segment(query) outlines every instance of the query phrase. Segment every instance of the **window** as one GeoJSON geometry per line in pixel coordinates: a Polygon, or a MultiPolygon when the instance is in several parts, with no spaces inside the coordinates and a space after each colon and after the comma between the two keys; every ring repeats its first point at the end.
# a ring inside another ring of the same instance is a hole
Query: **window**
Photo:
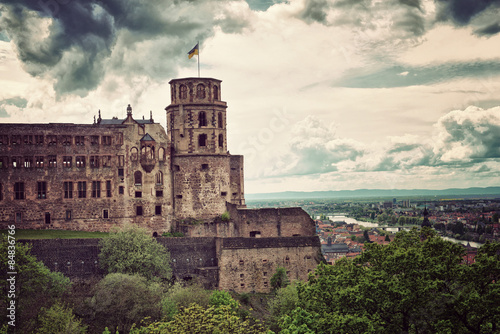
{"type": "Polygon", "coordinates": [[[99,156],[90,156],[89,160],[89,164],[91,168],[99,168],[99,156]]]}
{"type": "Polygon", "coordinates": [[[206,145],[207,135],[205,134],[200,134],[198,137],[198,143],[199,147],[205,147],[206,145]]]}
{"type": "Polygon", "coordinates": [[[136,209],[136,215],[138,216],[142,216],[143,214],[143,207],[141,206],[137,206],[136,209]]]}
{"type": "Polygon", "coordinates": [[[21,161],[21,157],[12,157],[11,162],[12,160],[12,167],[15,168],[20,168],[22,163],[21,161]]]}
{"type": "Polygon", "coordinates": [[[49,146],[53,146],[57,145],[57,136],[55,135],[48,135],[47,138],[48,144],[49,146]]]}
{"type": "Polygon", "coordinates": [[[102,136],[102,145],[107,145],[107,146],[111,145],[112,141],[111,140],[111,136],[102,136]]]}
{"type": "Polygon", "coordinates": [[[107,209],[103,209],[103,216],[101,216],[105,219],[108,219],[109,217],[109,210],[107,209]]]}
{"type": "Polygon", "coordinates": [[[0,158],[0,169],[6,169],[8,166],[8,158],[4,156],[3,156],[1,157],[0,158]]]}
{"type": "Polygon", "coordinates": [[[21,143],[21,136],[19,135],[12,135],[11,141],[11,145],[20,145],[21,143]]]}
{"type": "Polygon", "coordinates": [[[124,170],[123,168],[119,168],[118,171],[118,176],[123,178],[124,176],[124,170]]]}
{"type": "Polygon", "coordinates": [[[72,144],[72,136],[67,135],[63,135],[65,136],[62,136],[62,145],[65,146],[71,146],[72,144]]]}
{"type": "Polygon", "coordinates": [[[156,197],[163,197],[163,190],[156,190],[156,197]]]}
{"type": "Polygon", "coordinates": [[[25,145],[32,145],[33,143],[33,135],[24,135],[24,139],[23,141],[25,145]]]}
{"type": "Polygon", "coordinates": [[[244,278],[244,274],[240,274],[240,279],[243,279],[244,278]]]}
{"type": "Polygon", "coordinates": [[[227,192],[221,192],[221,196],[227,196],[227,192]]]}
{"type": "Polygon", "coordinates": [[[162,207],[161,205],[157,205],[156,207],[155,205],[155,215],[161,215],[162,211],[162,207]]]}
{"type": "Polygon", "coordinates": [[[163,174],[160,170],[156,175],[156,185],[163,185],[163,174]]]}
{"type": "Polygon", "coordinates": [[[244,261],[243,260],[239,260],[239,265],[244,265],[244,261]]]}
{"type": "Polygon", "coordinates": [[[91,145],[99,145],[99,136],[91,136],[91,145]]]}
{"type": "Polygon", "coordinates": [[[209,167],[209,165],[207,164],[202,164],[201,167],[202,170],[207,170],[209,167]]]}
{"type": "Polygon", "coordinates": [[[42,156],[36,156],[35,159],[35,167],[38,168],[43,168],[44,166],[44,157],[42,156]]]}
{"type": "Polygon", "coordinates": [[[176,195],[177,200],[178,199],[182,199],[184,197],[181,195],[176,195]]]}
{"type": "Polygon", "coordinates": [[[111,182],[112,181],[108,180],[106,182],[106,197],[110,198],[111,196],[112,198],[111,182]]]}
{"type": "Polygon", "coordinates": [[[47,185],[45,181],[39,181],[41,182],[37,182],[37,199],[46,199],[47,195],[47,185]]]}
{"type": "Polygon", "coordinates": [[[124,187],[123,186],[119,186],[119,194],[124,194],[124,187]]]}
{"type": "Polygon", "coordinates": [[[72,211],[70,210],[66,210],[65,219],[66,220],[68,221],[72,219],[72,211]]]}
{"type": "Polygon", "coordinates": [[[142,192],[140,191],[135,191],[135,198],[141,198],[142,196],[142,192]]]}
{"type": "Polygon", "coordinates": [[[64,193],[64,198],[73,198],[73,182],[69,181],[63,183],[64,193]]]}
{"type": "Polygon", "coordinates": [[[9,141],[8,138],[10,138],[6,135],[0,135],[0,145],[8,145],[9,141]]]}
{"type": "Polygon", "coordinates": [[[0,201],[3,200],[3,186],[1,182],[0,185],[0,201]]]}
{"type": "Polygon", "coordinates": [[[219,91],[218,86],[213,86],[213,100],[215,101],[219,99],[219,91]]]}
{"type": "Polygon", "coordinates": [[[180,166],[178,165],[174,165],[174,171],[180,171],[180,166]]]}
{"type": "Polygon", "coordinates": [[[124,167],[124,156],[122,155],[118,155],[118,167],[124,167]]]}
{"type": "Polygon", "coordinates": [[[92,181],[91,197],[94,198],[100,198],[101,196],[101,181],[92,181]]]}
{"type": "Polygon", "coordinates": [[[38,145],[44,145],[44,136],[42,135],[35,135],[35,144],[38,145]]]}
{"type": "Polygon", "coordinates": [[[109,155],[105,156],[103,156],[102,159],[102,167],[107,168],[111,167],[111,156],[109,155]]]}
{"type": "Polygon", "coordinates": [[[134,147],[131,150],[131,160],[133,161],[137,161],[138,157],[138,149],[134,147]]]}
{"type": "Polygon", "coordinates": [[[15,215],[15,222],[17,223],[21,223],[22,221],[22,213],[20,212],[16,212],[15,215]]]}
{"type": "Polygon", "coordinates": [[[86,181],[79,181],[77,185],[78,191],[78,198],[86,198],[86,192],[87,188],[86,181]]]}
{"type": "Polygon", "coordinates": [[[15,183],[14,184],[14,199],[24,199],[24,182],[17,182],[15,183]]]}
{"type": "Polygon", "coordinates": [[[72,156],[63,156],[63,167],[66,168],[71,168],[72,166],[72,156]]]}
{"type": "Polygon", "coordinates": [[[268,282],[267,281],[263,281],[265,282],[263,283],[265,288],[269,287],[268,286],[268,282]]]}
{"type": "Polygon", "coordinates": [[[118,133],[117,136],[117,143],[120,145],[124,144],[123,143],[123,135],[122,133],[118,133]]]}
{"type": "Polygon", "coordinates": [[[134,184],[137,185],[142,185],[142,173],[140,171],[136,171],[134,174],[134,184]]]}
{"type": "Polygon", "coordinates": [[[204,99],[205,97],[205,86],[202,84],[198,84],[197,87],[196,97],[200,99],[204,99]]]}
{"type": "Polygon", "coordinates": [[[27,168],[32,168],[33,166],[33,157],[25,157],[24,160],[24,167],[27,168]]]}
{"type": "Polygon", "coordinates": [[[77,146],[81,146],[85,145],[85,137],[83,136],[75,136],[75,145],[77,146]]]}
{"type": "Polygon", "coordinates": [[[205,111],[200,111],[198,116],[199,124],[200,127],[205,126],[207,126],[207,120],[205,111]]]}
{"type": "Polygon", "coordinates": [[[162,162],[165,160],[165,149],[162,147],[160,147],[158,153],[159,151],[158,155],[159,161],[162,162]]]}
{"type": "Polygon", "coordinates": [[[218,143],[220,148],[221,148],[225,145],[224,144],[223,134],[219,134],[218,139],[218,143]]]}
{"type": "Polygon", "coordinates": [[[84,168],[85,166],[85,156],[76,156],[76,167],[79,168],[84,168]]]}
{"type": "Polygon", "coordinates": [[[186,99],[187,97],[187,87],[184,85],[180,85],[180,99],[186,99]]]}
{"type": "Polygon", "coordinates": [[[267,272],[263,272],[263,277],[267,277],[268,272],[267,274],[267,272]]]}
{"type": "Polygon", "coordinates": [[[245,284],[243,283],[241,283],[240,286],[241,288],[245,288],[245,284]]]}
{"type": "Polygon", "coordinates": [[[223,128],[223,119],[222,114],[220,111],[218,114],[218,126],[219,128],[223,128]]]}
{"type": "Polygon", "coordinates": [[[57,157],[53,155],[51,156],[49,156],[48,159],[49,168],[56,168],[57,166],[57,157]]]}

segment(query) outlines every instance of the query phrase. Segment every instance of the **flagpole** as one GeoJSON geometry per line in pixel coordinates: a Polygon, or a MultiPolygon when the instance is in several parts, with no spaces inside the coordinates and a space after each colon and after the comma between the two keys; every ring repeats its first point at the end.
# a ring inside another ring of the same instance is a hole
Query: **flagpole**
{"type": "Polygon", "coordinates": [[[198,48],[198,77],[200,77],[200,52],[199,41],[197,42],[198,48]]]}

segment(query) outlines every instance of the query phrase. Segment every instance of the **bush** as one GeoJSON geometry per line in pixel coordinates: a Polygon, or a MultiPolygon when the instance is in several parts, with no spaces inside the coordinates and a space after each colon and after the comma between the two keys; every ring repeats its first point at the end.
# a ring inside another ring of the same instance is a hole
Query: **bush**
{"type": "Polygon", "coordinates": [[[221,216],[221,220],[224,221],[229,221],[230,219],[230,215],[228,211],[225,211],[221,216]]]}
{"type": "Polygon", "coordinates": [[[87,332],[86,328],[87,327],[81,324],[81,320],[77,319],[73,313],[72,309],[63,306],[57,303],[48,309],[42,308],[42,310],[38,317],[39,324],[36,333],[39,334],[51,334],[55,333],[76,334],[82,334],[87,332]]]}

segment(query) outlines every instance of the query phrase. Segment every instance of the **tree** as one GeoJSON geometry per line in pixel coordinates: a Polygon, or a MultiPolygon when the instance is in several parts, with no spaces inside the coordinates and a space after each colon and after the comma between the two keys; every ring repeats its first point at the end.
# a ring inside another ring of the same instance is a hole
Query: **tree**
{"type": "Polygon", "coordinates": [[[138,274],[133,275],[117,273],[107,274],[97,285],[94,294],[90,302],[94,315],[93,321],[101,325],[113,329],[112,332],[119,331],[128,331],[134,323],[138,323],[143,318],[148,317],[153,321],[161,319],[161,300],[163,293],[163,289],[159,283],[148,281],[142,276],[138,274]]]}
{"type": "Polygon", "coordinates": [[[270,280],[271,286],[274,290],[276,290],[285,287],[290,283],[288,278],[287,276],[286,269],[282,267],[278,267],[273,275],[270,280]]]}
{"type": "Polygon", "coordinates": [[[146,230],[136,227],[130,227],[110,233],[108,237],[101,239],[100,243],[101,249],[99,256],[101,267],[111,273],[116,273],[139,274],[149,279],[156,277],[163,279],[170,279],[171,275],[170,260],[170,256],[167,250],[153,239],[146,230]]]}
{"type": "MultiPolygon", "coordinates": [[[[389,245],[365,244],[365,251],[355,259],[342,259],[332,266],[320,264],[315,273],[309,276],[309,281],[298,285],[298,307],[305,311],[302,317],[311,317],[315,320],[307,323],[307,327],[317,333],[418,333],[481,333],[492,333],[498,331],[500,324],[499,302],[500,298],[500,247],[498,243],[479,250],[476,264],[469,266],[463,264],[463,247],[440,238],[432,229],[425,228],[420,231],[414,229],[410,232],[400,231],[389,245]]],[[[287,323],[302,324],[292,317],[287,323]]]]}
{"type": "Polygon", "coordinates": [[[57,303],[48,309],[42,308],[42,310],[38,317],[38,324],[36,332],[38,334],[51,334],[55,333],[66,334],[83,334],[87,332],[86,328],[87,326],[82,325],[81,320],[76,318],[72,310],[58,303],[57,303]]]}
{"type": "Polygon", "coordinates": [[[141,327],[133,327],[129,334],[189,334],[193,333],[200,334],[211,334],[216,333],[223,334],[227,333],[238,334],[263,334],[267,332],[259,322],[252,322],[248,319],[243,320],[238,315],[236,311],[229,305],[212,306],[205,308],[197,304],[193,304],[186,308],[181,308],[178,314],[176,314],[173,320],[168,322],[157,322],[141,327]]]}
{"type": "Polygon", "coordinates": [[[268,302],[268,307],[271,314],[270,325],[271,323],[271,329],[276,330],[275,326],[277,326],[279,319],[290,313],[297,308],[298,300],[298,296],[297,287],[295,283],[293,283],[285,287],[278,289],[273,299],[268,302]]]}
{"type": "Polygon", "coordinates": [[[0,271],[5,275],[9,272],[16,271],[15,280],[15,291],[11,290],[11,286],[7,280],[9,275],[1,280],[1,288],[2,294],[0,298],[0,307],[5,311],[11,300],[15,300],[16,304],[15,322],[17,331],[26,333],[31,332],[34,328],[37,315],[42,307],[48,307],[69,288],[71,283],[69,279],[59,272],[52,272],[41,262],[36,260],[35,256],[31,255],[30,251],[31,245],[18,242],[13,245],[12,239],[8,239],[7,235],[3,235],[0,244],[0,271]],[[13,271],[8,267],[9,263],[12,259],[15,267],[13,271]],[[8,297],[13,293],[15,294],[15,298],[8,297]]]}

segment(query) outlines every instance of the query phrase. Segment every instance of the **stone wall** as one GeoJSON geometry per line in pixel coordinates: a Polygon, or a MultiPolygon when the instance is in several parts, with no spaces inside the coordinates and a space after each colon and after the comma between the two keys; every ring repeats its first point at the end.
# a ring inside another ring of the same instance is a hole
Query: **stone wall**
{"type": "MultiPolygon", "coordinates": [[[[158,242],[167,248],[170,253],[171,265],[175,279],[181,281],[197,280],[208,289],[216,289],[233,290],[237,292],[270,292],[270,279],[278,266],[286,267],[290,280],[306,280],[308,272],[314,269],[319,262],[320,246],[318,237],[254,238],[156,238],[158,242]]],[[[50,269],[61,272],[72,279],[79,278],[88,278],[94,276],[101,277],[106,274],[99,266],[99,239],[45,239],[19,241],[32,244],[32,253],[50,269]]]]}

